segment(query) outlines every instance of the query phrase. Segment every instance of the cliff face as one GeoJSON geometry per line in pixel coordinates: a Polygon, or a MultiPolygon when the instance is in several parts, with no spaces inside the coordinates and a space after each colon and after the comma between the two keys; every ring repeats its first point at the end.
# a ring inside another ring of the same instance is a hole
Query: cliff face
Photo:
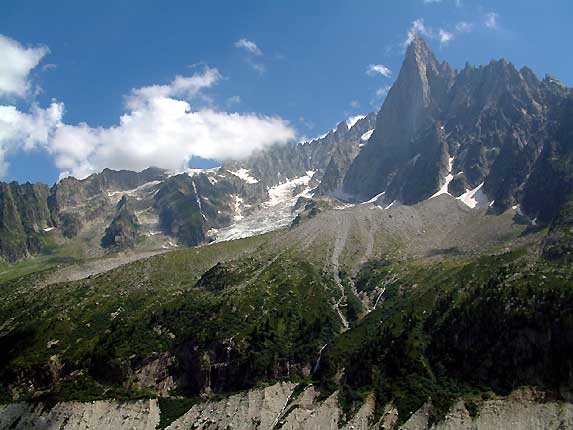
{"type": "Polygon", "coordinates": [[[572,119],[570,104],[571,90],[550,77],[540,81],[527,67],[519,70],[503,59],[479,67],[467,66],[459,72],[453,72],[446,63],[439,64],[423,40],[416,37],[409,47],[399,75],[378,115],[376,127],[367,147],[356,157],[344,179],[343,190],[355,200],[363,201],[383,192],[386,202],[398,201],[405,204],[412,204],[428,198],[443,187],[455,197],[483,185],[482,191],[493,212],[500,213],[519,203],[529,216],[546,222],[555,216],[563,198],[561,191],[571,189],[569,176],[565,171],[572,165],[565,154],[571,140],[570,126],[572,119]],[[560,158],[559,164],[549,160],[560,158]]]}
{"type": "Polygon", "coordinates": [[[137,232],[139,228],[139,222],[127,197],[123,196],[117,206],[116,213],[112,221],[106,230],[101,242],[102,247],[120,249],[132,248],[135,246],[137,238],[137,232]]]}
{"type": "Polygon", "coordinates": [[[47,186],[43,184],[33,184],[27,183],[21,185],[14,182],[10,183],[0,183],[0,255],[10,262],[18,260],[40,251],[42,247],[42,238],[45,229],[50,229],[53,225],[47,202],[49,191],[47,186]]]}
{"type": "Polygon", "coordinates": [[[431,413],[431,404],[423,405],[403,426],[396,425],[396,411],[392,404],[385,405],[381,416],[375,415],[375,404],[369,397],[351,417],[346,417],[335,394],[324,400],[319,399],[319,392],[311,386],[302,389],[295,384],[280,383],[267,387],[233,395],[224,400],[199,403],[173,414],[165,400],[143,400],[131,402],[101,401],[84,403],[76,402],[62,402],[55,405],[18,403],[0,406],[0,429],[23,430],[33,428],[41,428],[45,430],[81,430],[88,428],[103,430],[113,430],[121,428],[140,430],[154,430],[161,427],[170,430],[229,430],[279,429],[294,430],[373,430],[382,428],[386,430],[499,430],[529,430],[533,429],[560,430],[573,427],[573,405],[533,398],[526,393],[516,392],[511,397],[480,401],[468,410],[467,404],[460,400],[454,404],[443,421],[432,424],[428,418],[431,413]]]}

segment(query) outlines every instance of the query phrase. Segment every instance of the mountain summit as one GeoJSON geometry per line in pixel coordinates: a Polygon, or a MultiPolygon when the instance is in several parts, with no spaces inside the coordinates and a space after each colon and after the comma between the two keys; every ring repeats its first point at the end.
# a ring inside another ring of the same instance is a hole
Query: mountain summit
{"type": "MultiPolygon", "coordinates": [[[[535,182],[535,177],[548,168],[546,144],[559,152],[564,144],[561,128],[572,119],[566,114],[572,91],[553,79],[538,80],[528,67],[519,71],[510,63],[502,59],[479,67],[467,66],[461,71],[453,71],[446,62],[439,64],[423,39],[416,35],[409,46],[397,80],[390,91],[377,117],[376,128],[366,148],[356,157],[343,181],[343,193],[356,201],[364,201],[383,192],[385,202],[416,203],[443,191],[461,199],[479,194],[481,205],[489,205],[497,214],[522,203],[522,208],[532,219],[539,216],[547,221],[556,215],[555,206],[549,215],[545,207],[547,203],[531,197],[540,185],[535,182]]],[[[557,182],[560,188],[571,184],[562,174],[557,182]]],[[[551,186],[551,193],[558,191],[551,186]]]]}

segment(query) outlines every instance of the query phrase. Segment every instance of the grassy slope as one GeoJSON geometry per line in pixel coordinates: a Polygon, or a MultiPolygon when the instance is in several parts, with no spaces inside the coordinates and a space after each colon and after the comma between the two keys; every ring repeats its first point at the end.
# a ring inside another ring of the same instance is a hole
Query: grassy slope
{"type": "MultiPolygon", "coordinates": [[[[286,376],[284,370],[292,365],[300,370],[312,360],[316,351],[339,330],[338,321],[329,304],[329,280],[309,264],[282,254],[281,261],[264,262],[248,256],[248,252],[266,242],[265,236],[193,249],[183,250],[136,262],[88,279],[36,288],[41,273],[17,279],[0,285],[0,293],[5,299],[0,306],[0,315],[6,316],[0,324],[5,335],[0,340],[1,380],[12,384],[11,394],[29,398],[41,396],[55,399],[117,397],[135,397],[153,393],[139,390],[131,381],[131,370],[147,358],[163,351],[175,352],[189,342],[197,348],[199,360],[218,359],[216,351],[224,340],[233,339],[233,373],[220,390],[244,389],[262,380],[286,376]],[[210,270],[195,287],[200,276],[217,262],[238,256],[239,260],[226,262],[210,270]],[[34,389],[26,389],[31,381],[34,389]]],[[[186,384],[187,394],[197,394],[202,385],[186,384]]]]}
{"type": "MultiPolygon", "coordinates": [[[[466,248],[470,251],[448,253],[447,243],[439,241],[440,252],[413,258],[427,248],[414,247],[409,257],[400,237],[378,230],[374,239],[374,252],[355,280],[356,288],[375,298],[382,287],[386,287],[382,303],[362,320],[353,322],[351,330],[339,336],[340,322],[330,303],[340,295],[330,272],[333,238],[304,224],[297,230],[173,252],[136,262],[84,280],[40,287],[41,272],[0,283],[0,377],[5,401],[16,396],[23,398],[73,399],[126,398],[156,395],[156,391],[135,382],[133,371],[163,352],[173,355],[179,365],[172,374],[179,379],[177,395],[196,396],[207,384],[217,393],[227,393],[277,379],[296,379],[307,375],[319,349],[326,343],[318,373],[313,376],[326,393],[341,387],[340,404],[350,414],[368,393],[374,392],[381,406],[391,399],[398,407],[402,421],[430,398],[434,404],[435,418],[440,418],[453,399],[463,394],[474,412],[474,399],[492,392],[505,393],[520,385],[536,385],[557,392],[572,386],[565,376],[571,371],[571,350],[573,287],[570,267],[540,258],[538,250],[547,230],[519,237],[521,229],[506,238],[510,242],[486,241],[466,248]],[[193,381],[181,381],[182,376],[193,374],[193,381]]],[[[362,259],[370,221],[360,229],[352,228],[340,257],[340,276],[346,291],[348,317],[364,312],[350,289],[350,273],[362,259]]],[[[325,223],[335,234],[340,230],[325,223]]]]}
{"type": "Polygon", "coordinates": [[[335,388],[338,371],[343,369],[341,399],[348,412],[357,406],[364,393],[375,392],[381,406],[391,399],[397,405],[402,422],[428,400],[432,400],[436,420],[444,414],[455,398],[465,396],[469,399],[494,392],[504,394],[522,385],[533,385],[556,392],[571,386],[568,376],[573,368],[571,357],[573,321],[573,272],[570,267],[548,263],[522,250],[478,259],[450,258],[439,263],[399,265],[388,262],[367,267],[360,276],[357,288],[366,290],[381,285],[386,285],[383,305],[350,331],[339,337],[323,354],[323,364],[319,377],[324,389],[329,392],[335,388]]]}

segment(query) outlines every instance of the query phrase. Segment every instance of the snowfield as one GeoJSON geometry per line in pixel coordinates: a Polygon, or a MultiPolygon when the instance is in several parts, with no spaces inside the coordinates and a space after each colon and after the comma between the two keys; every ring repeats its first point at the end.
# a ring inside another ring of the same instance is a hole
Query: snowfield
{"type": "Polygon", "coordinates": [[[315,171],[308,171],[305,176],[299,177],[273,187],[268,189],[269,196],[269,200],[261,204],[260,208],[248,216],[242,216],[242,202],[238,198],[236,204],[235,223],[228,227],[222,228],[216,233],[216,238],[215,242],[220,242],[253,236],[265,233],[287,226],[293,220],[296,215],[292,209],[299,197],[310,197],[312,189],[308,185],[315,171]],[[306,186],[301,192],[294,194],[295,190],[301,186],[306,186]]]}
{"type": "Polygon", "coordinates": [[[238,177],[244,181],[249,184],[254,184],[259,182],[256,178],[252,177],[249,170],[244,168],[242,168],[237,171],[228,171],[232,174],[238,177]]]}

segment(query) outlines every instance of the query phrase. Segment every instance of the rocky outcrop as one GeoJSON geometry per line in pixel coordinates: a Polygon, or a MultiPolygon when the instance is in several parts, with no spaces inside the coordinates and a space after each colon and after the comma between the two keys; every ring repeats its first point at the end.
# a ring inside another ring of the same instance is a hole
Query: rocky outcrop
{"type": "MultiPolygon", "coordinates": [[[[352,430],[396,429],[413,430],[560,430],[573,427],[573,404],[536,398],[527,391],[519,391],[508,397],[477,402],[468,410],[469,405],[462,400],[457,401],[442,420],[432,424],[429,418],[432,414],[432,406],[429,402],[417,411],[402,425],[398,427],[396,410],[390,403],[377,413],[373,399],[369,397],[348,417],[342,411],[335,393],[324,400],[320,400],[318,391],[312,386],[302,389],[291,383],[279,383],[274,385],[230,396],[223,400],[198,403],[181,416],[172,421],[166,428],[170,430],[189,430],[194,429],[227,430],[281,429],[288,430],[352,430]]],[[[161,410],[157,400],[143,400],[131,402],[101,401],[93,402],[63,402],[56,405],[17,403],[0,406],[0,430],[9,429],[21,430],[35,428],[46,430],[78,430],[83,429],[113,430],[121,428],[139,430],[151,430],[156,428],[165,412],[161,410]]]]}
{"type": "Polygon", "coordinates": [[[53,226],[47,203],[49,188],[43,184],[19,184],[15,182],[9,183],[0,182],[0,255],[8,261],[13,262],[40,251],[43,246],[41,238],[45,231],[53,226]]]}
{"type": "Polygon", "coordinates": [[[136,243],[139,224],[133,209],[127,197],[123,196],[119,203],[118,202],[116,213],[112,221],[106,230],[101,242],[102,247],[107,248],[122,249],[133,248],[136,243]]]}
{"type": "Polygon", "coordinates": [[[26,430],[31,429],[54,430],[80,430],[93,429],[103,430],[122,429],[155,430],[159,420],[159,408],[156,400],[142,400],[131,402],[101,401],[89,402],[65,402],[54,405],[44,404],[15,403],[6,405],[0,405],[0,429],[26,430]]]}
{"type": "Polygon", "coordinates": [[[398,201],[409,205],[428,198],[443,187],[455,197],[480,187],[493,213],[501,213],[518,204],[531,217],[547,223],[555,217],[572,186],[568,170],[571,165],[567,148],[571,139],[572,113],[569,88],[549,76],[540,81],[529,68],[517,69],[506,60],[493,61],[482,67],[467,66],[457,73],[445,63],[439,64],[424,41],[416,36],[408,48],[398,79],[388,95],[376,121],[376,127],[367,147],[353,161],[343,181],[343,191],[349,200],[364,201],[384,192],[384,202],[398,201]]]}
{"type": "Polygon", "coordinates": [[[333,191],[338,186],[350,163],[355,157],[365,143],[360,137],[374,128],[375,114],[371,113],[351,124],[346,121],[340,122],[336,128],[331,130],[325,135],[309,142],[287,145],[275,146],[254,154],[246,160],[225,163],[224,167],[229,170],[235,171],[241,168],[248,169],[254,177],[269,186],[273,186],[291,179],[303,176],[309,171],[314,171],[317,179],[326,181],[323,193],[333,191]]]}
{"type": "MultiPolygon", "coordinates": [[[[357,156],[344,179],[343,191],[359,200],[367,200],[371,197],[384,191],[391,185],[394,177],[399,176],[401,169],[408,168],[408,164],[425,154],[417,152],[431,145],[424,142],[425,129],[434,127],[437,119],[444,109],[448,91],[453,82],[454,73],[447,63],[439,64],[425,42],[417,36],[408,48],[402,68],[396,82],[391,89],[377,117],[375,129],[365,149],[357,156]]],[[[429,174],[424,172],[418,182],[422,182],[426,179],[432,179],[440,173],[435,170],[429,174]]],[[[395,194],[402,187],[394,184],[395,194]]],[[[417,196],[426,196],[426,192],[418,191],[417,196]]],[[[392,200],[400,196],[390,196],[392,200]]]]}

